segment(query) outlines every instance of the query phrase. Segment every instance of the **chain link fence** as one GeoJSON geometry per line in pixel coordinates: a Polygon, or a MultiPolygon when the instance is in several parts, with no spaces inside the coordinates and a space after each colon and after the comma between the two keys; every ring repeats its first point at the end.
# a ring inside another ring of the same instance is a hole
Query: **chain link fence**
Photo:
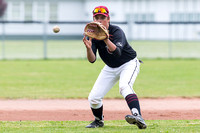
{"type": "MultiPolygon", "coordinates": [[[[0,60],[9,59],[51,59],[86,58],[86,52],[85,47],[82,42],[82,34],[84,27],[87,22],[59,22],[19,21],[1,21],[0,24],[1,25],[0,32],[1,36],[0,53],[0,60]],[[58,24],[61,28],[61,33],[56,34],[52,32],[52,27],[58,24]],[[75,31],[70,31],[70,27],[74,27],[75,31]],[[15,33],[11,31],[19,31],[15,33]]],[[[200,22],[161,22],[129,22],[112,22],[118,25],[125,31],[129,42],[137,52],[140,58],[200,58],[200,35],[197,31],[200,26],[200,22]]]]}

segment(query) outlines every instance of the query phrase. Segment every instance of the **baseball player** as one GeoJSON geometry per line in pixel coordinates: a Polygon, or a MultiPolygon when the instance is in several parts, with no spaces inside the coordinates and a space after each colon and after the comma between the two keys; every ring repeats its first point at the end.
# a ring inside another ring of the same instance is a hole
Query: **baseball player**
{"type": "Polygon", "coordinates": [[[126,39],[126,37],[122,29],[115,25],[110,24],[110,20],[109,11],[107,7],[103,6],[99,6],[94,8],[93,13],[93,20],[102,24],[108,29],[109,33],[109,38],[102,40],[98,40],[90,38],[84,35],[83,41],[86,47],[87,53],[87,58],[89,62],[94,63],[96,59],[97,50],[102,60],[104,61],[105,65],[98,77],[90,93],[88,98],[92,112],[95,118],[96,119],[85,128],[90,128],[103,127],[104,125],[103,106],[102,99],[113,86],[119,81],[119,89],[120,93],[125,99],[131,111],[132,115],[125,115],[125,119],[129,124],[133,124],[137,125],[139,129],[145,129],[147,126],[141,115],[140,107],[138,98],[132,87],[134,83],[139,72],[140,67],[140,63],[137,57],[136,51],[130,46],[126,39]]]}

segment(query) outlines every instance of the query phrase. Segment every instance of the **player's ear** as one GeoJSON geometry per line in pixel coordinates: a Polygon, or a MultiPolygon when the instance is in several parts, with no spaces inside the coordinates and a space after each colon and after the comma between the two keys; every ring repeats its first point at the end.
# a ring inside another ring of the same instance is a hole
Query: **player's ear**
{"type": "Polygon", "coordinates": [[[95,15],[93,18],[93,21],[97,21],[97,19],[95,15]]]}
{"type": "Polygon", "coordinates": [[[108,16],[107,19],[110,24],[110,16],[108,16]]]}

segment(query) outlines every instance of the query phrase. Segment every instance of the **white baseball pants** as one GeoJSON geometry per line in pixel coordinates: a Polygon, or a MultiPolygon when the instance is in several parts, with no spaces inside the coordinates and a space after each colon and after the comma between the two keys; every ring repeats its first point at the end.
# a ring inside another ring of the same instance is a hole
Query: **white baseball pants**
{"type": "Polygon", "coordinates": [[[104,67],[101,71],[90,93],[88,99],[90,103],[90,107],[94,108],[92,109],[97,109],[101,107],[103,105],[102,100],[103,98],[107,93],[117,82],[119,79],[119,90],[121,95],[125,98],[127,95],[135,93],[132,87],[140,70],[140,63],[138,59],[136,58],[128,62],[117,68],[112,68],[106,65],[104,67]]]}

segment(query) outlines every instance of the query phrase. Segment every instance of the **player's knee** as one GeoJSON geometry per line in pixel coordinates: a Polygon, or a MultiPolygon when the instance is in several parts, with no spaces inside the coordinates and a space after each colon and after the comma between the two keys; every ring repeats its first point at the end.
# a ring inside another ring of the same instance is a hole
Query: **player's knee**
{"type": "Polygon", "coordinates": [[[121,95],[125,98],[127,95],[135,93],[132,88],[132,87],[127,84],[123,84],[125,85],[120,85],[119,90],[121,95]]]}
{"type": "Polygon", "coordinates": [[[121,84],[119,85],[120,93],[123,91],[128,89],[128,88],[132,89],[131,88],[128,84],[121,84]]]}

